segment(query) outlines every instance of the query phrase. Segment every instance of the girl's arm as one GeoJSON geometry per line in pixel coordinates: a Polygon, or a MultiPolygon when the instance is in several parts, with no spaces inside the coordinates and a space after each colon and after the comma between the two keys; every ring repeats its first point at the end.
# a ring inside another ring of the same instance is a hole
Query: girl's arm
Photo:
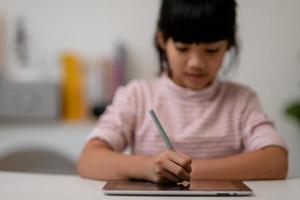
{"type": "Polygon", "coordinates": [[[83,177],[102,180],[117,179],[130,179],[130,178],[147,180],[155,182],[166,182],[171,181],[176,182],[180,182],[184,180],[190,180],[191,164],[191,159],[183,154],[177,153],[171,150],[167,150],[154,156],[130,155],[126,155],[113,151],[110,146],[100,139],[93,139],[85,146],[80,156],[77,167],[78,174],[83,177]]]}
{"type": "Polygon", "coordinates": [[[288,169],[288,157],[287,153],[283,148],[275,146],[270,146],[263,149],[259,150],[221,158],[204,160],[198,159],[193,159],[192,168],[192,173],[191,175],[192,179],[237,179],[241,180],[262,179],[283,179],[286,177],[288,169]]]}
{"type": "Polygon", "coordinates": [[[190,176],[187,174],[191,173],[191,179],[238,179],[243,180],[256,179],[282,179],[286,177],[288,168],[287,153],[283,148],[272,146],[259,150],[255,151],[222,158],[202,160],[203,159],[193,159],[193,163],[186,155],[168,150],[155,156],[125,155],[114,151],[104,142],[98,139],[92,139],[85,147],[79,159],[77,168],[80,176],[93,179],[105,180],[112,179],[127,179],[131,178],[149,180],[155,182],[171,181],[178,182],[185,180],[189,180],[190,176]],[[191,165],[193,170],[191,171],[191,165]]]}
{"type": "Polygon", "coordinates": [[[146,157],[142,156],[130,156],[126,155],[113,151],[109,145],[103,141],[99,139],[93,139],[87,143],[82,152],[79,158],[77,166],[77,171],[79,175],[86,178],[103,180],[116,179],[124,179],[133,178],[144,179],[142,173],[139,173],[143,167],[144,162],[145,164],[146,157]]]}

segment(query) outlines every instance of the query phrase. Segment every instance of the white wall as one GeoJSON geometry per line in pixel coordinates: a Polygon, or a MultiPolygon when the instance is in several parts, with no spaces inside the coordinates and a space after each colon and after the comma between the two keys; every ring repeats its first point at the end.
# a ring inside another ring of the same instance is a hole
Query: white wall
{"type": "Polygon", "coordinates": [[[236,79],[241,82],[249,85],[256,90],[266,111],[275,122],[279,131],[287,141],[290,149],[290,175],[300,174],[300,161],[299,157],[300,149],[300,127],[296,127],[296,124],[284,116],[284,110],[288,102],[298,97],[300,100],[300,5],[300,1],[294,0],[239,0],[239,19],[241,40],[242,40],[241,60],[236,79]]]}
{"type": "MultiPolygon", "coordinates": [[[[130,60],[129,74],[130,78],[145,77],[153,77],[158,70],[156,56],[152,41],[159,4],[159,0],[86,0],[0,0],[0,8],[6,12],[8,22],[7,26],[10,37],[12,28],[11,24],[17,15],[25,16],[31,41],[33,59],[52,70],[56,68],[59,55],[64,49],[73,49],[79,51],[82,55],[92,58],[112,54],[115,43],[120,40],[124,41],[129,50],[130,60]]],[[[240,64],[236,73],[233,78],[238,81],[248,85],[256,90],[266,111],[275,122],[279,131],[287,141],[290,149],[290,176],[300,175],[300,160],[297,155],[300,151],[300,128],[292,121],[286,118],[283,113],[286,105],[290,100],[300,96],[300,1],[296,0],[238,0],[239,6],[239,14],[238,18],[241,42],[241,51],[240,64]]]]}
{"type": "Polygon", "coordinates": [[[0,9],[4,10],[6,16],[8,36],[9,43],[7,45],[8,65],[12,59],[11,57],[13,32],[17,16],[24,16],[29,38],[32,58],[35,65],[47,65],[48,70],[52,70],[63,50],[70,49],[78,52],[84,57],[95,59],[102,56],[112,56],[115,44],[119,41],[123,41],[129,50],[130,63],[129,78],[139,77],[152,76],[157,69],[155,59],[155,52],[153,48],[152,42],[158,6],[158,0],[127,0],[125,1],[117,0],[27,0],[0,0],[0,9]]]}

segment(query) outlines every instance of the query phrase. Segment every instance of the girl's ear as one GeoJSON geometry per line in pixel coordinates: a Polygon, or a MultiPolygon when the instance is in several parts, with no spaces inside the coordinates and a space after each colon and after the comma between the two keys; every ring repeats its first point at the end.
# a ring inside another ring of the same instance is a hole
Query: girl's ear
{"type": "Polygon", "coordinates": [[[160,48],[163,49],[165,49],[165,41],[163,37],[163,33],[161,31],[157,31],[156,35],[156,39],[160,48]]]}

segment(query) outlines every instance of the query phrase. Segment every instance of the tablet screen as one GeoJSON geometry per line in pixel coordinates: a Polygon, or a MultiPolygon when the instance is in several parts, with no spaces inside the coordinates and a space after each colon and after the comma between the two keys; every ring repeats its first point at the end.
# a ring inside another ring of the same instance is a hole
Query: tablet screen
{"type": "Polygon", "coordinates": [[[117,181],[108,181],[103,188],[103,191],[107,194],[145,194],[154,195],[156,194],[161,195],[165,194],[170,195],[174,194],[177,195],[198,195],[196,194],[203,195],[248,195],[252,193],[251,189],[244,184],[240,181],[223,181],[201,180],[194,180],[189,183],[191,184],[180,184],[176,183],[162,184],[156,184],[151,182],[131,180],[130,181],[124,180],[120,181],[116,180],[117,181]]]}

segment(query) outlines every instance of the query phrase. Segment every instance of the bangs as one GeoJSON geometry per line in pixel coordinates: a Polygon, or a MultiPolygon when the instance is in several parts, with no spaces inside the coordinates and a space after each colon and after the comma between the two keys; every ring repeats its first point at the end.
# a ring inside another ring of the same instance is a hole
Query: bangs
{"type": "Polygon", "coordinates": [[[160,9],[169,11],[161,14],[163,20],[159,21],[158,27],[162,32],[165,39],[171,38],[176,41],[187,43],[199,43],[203,42],[206,43],[213,42],[225,39],[232,45],[236,42],[234,41],[235,27],[235,5],[232,5],[233,1],[223,0],[167,0],[161,5],[170,8],[168,9],[160,9]]]}

